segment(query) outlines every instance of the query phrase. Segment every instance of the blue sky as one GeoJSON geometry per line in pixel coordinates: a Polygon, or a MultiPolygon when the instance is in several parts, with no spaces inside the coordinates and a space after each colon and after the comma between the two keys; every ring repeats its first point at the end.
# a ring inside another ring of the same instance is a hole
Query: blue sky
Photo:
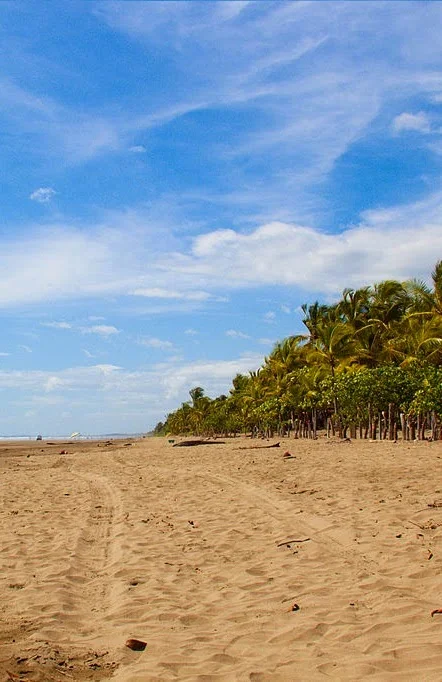
{"type": "Polygon", "coordinates": [[[212,397],[228,390],[234,374],[256,369],[277,340],[302,330],[300,303],[336,299],[344,287],[356,287],[387,278],[428,277],[442,250],[442,4],[430,2],[228,2],[71,2],[61,3],[0,3],[0,209],[0,316],[0,434],[144,432],[182,402],[192,387],[201,384],[212,397]]]}

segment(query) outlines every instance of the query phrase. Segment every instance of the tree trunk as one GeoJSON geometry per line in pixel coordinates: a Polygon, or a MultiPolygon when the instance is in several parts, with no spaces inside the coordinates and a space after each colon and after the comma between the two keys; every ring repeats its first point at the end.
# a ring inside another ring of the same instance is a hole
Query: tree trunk
{"type": "Polygon", "coordinates": [[[435,411],[432,411],[431,416],[431,433],[433,441],[436,440],[437,423],[435,411]]]}
{"type": "Polygon", "coordinates": [[[400,414],[400,418],[402,435],[402,440],[407,440],[407,433],[406,424],[405,415],[402,411],[400,414]]]}
{"type": "Polygon", "coordinates": [[[388,410],[388,436],[389,440],[394,440],[394,416],[393,403],[389,403],[388,410]]]}
{"type": "Polygon", "coordinates": [[[376,440],[377,438],[377,417],[375,416],[373,416],[372,421],[372,437],[371,435],[372,440],[376,440]]]}

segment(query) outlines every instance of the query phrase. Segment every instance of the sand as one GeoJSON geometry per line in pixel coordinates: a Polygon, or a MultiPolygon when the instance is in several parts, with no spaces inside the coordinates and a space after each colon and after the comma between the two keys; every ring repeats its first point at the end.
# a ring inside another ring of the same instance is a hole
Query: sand
{"type": "Polygon", "coordinates": [[[0,680],[55,681],[80,680],[232,682],[236,681],[387,680],[440,681],[442,677],[442,615],[430,613],[442,605],[442,443],[388,443],[282,440],[280,449],[249,449],[267,442],[240,438],[216,445],[174,449],[167,439],[146,439],[108,444],[93,442],[4,444],[0,446],[1,496],[0,519],[0,680]],[[124,645],[128,637],[146,641],[145,651],[132,651],[124,645]],[[294,458],[282,457],[286,449],[294,458]]]}

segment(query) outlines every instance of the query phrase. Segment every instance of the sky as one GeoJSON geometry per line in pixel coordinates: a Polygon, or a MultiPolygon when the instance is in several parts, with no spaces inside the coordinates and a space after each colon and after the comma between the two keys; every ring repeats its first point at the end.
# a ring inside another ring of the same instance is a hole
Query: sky
{"type": "Polygon", "coordinates": [[[441,2],[234,1],[126,2],[71,0],[57,3],[0,2],[0,391],[0,436],[41,433],[50,435],[146,432],[188,398],[191,387],[202,386],[211,398],[228,391],[234,375],[258,369],[276,341],[303,331],[301,303],[336,301],[345,287],[359,287],[384,279],[428,278],[442,251],[442,8],[441,2]]]}

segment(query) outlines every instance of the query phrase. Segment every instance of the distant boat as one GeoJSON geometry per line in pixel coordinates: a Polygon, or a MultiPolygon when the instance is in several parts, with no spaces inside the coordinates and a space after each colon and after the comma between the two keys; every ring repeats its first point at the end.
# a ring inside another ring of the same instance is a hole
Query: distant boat
{"type": "Polygon", "coordinates": [[[73,432],[70,437],[70,438],[74,438],[79,436],[81,435],[80,432],[73,432]]]}

